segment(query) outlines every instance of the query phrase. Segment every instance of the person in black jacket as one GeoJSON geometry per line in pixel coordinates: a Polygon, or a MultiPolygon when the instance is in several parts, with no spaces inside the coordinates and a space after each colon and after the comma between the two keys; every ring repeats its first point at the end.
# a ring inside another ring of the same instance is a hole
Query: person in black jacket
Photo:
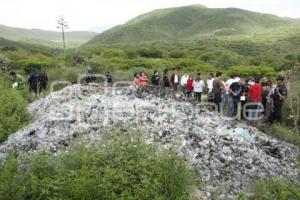
{"type": "Polygon", "coordinates": [[[270,119],[270,121],[271,123],[276,122],[282,123],[282,108],[284,100],[286,100],[288,92],[284,82],[284,77],[280,76],[275,80],[277,81],[277,85],[274,91],[274,92],[271,96],[271,97],[273,100],[273,106],[274,106],[272,115],[270,119]]]}
{"type": "Polygon", "coordinates": [[[168,75],[168,70],[166,69],[164,70],[163,79],[163,86],[164,88],[168,87],[172,86],[171,85],[168,75]]]}
{"type": "Polygon", "coordinates": [[[230,113],[230,117],[239,117],[237,116],[238,112],[238,106],[241,101],[241,97],[244,93],[245,92],[245,88],[241,79],[239,78],[235,78],[235,81],[230,85],[229,90],[229,95],[231,96],[233,105],[232,109],[233,109],[230,113]]]}
{"type": "Polygon", "coordinates": [[[159,86],[160,81],[160,77],[158,72],[159,71],[155,70],[152,75],[151,77],[151,81],[154,86],[159,86]]]}

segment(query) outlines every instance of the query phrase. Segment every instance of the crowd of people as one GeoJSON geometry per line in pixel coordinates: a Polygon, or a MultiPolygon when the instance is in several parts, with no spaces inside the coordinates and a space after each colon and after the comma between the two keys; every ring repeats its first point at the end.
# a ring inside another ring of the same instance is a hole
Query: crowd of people
{"type": "Polygon", "coordinates": [[[226,111],[229,117],[235,117],[255,121],[262,120],[267,123],[282,122],[282,108],[284,100],[287,98],[287,90],[284,77],[280,76],[274,81],[265,77],[255,77],[251,80],[245,80],[235,75],[231,75],[227,80],[224,80],[222,72],[212,73],[208,74],[207,79],[203,80],[201,73],[198,73],[193,76],[185,72],[181,77],[176,69],[175,69],[169,77],[169,70],[164,70],[162,78],[157,70],[154,71],[150,78],[144,72],[134,74],[133,85],[141,91],[146,90],[148,85],[165,90],[171,89],[173,98],[177,98],[179,91],[181,91],[186,100],[193,100],[197,102],[201,102],[204,95],[207,97],[207,101],[213,103],[215,109],[219,112],[226,111]]]}
{"type": "MultiPolygon", "coordinates": [[[[173,98],[177,98],[181,93],[185,100],[193,100],[197,102],[202,102],[203,96],[207,97],[206,100],[211,103],[216,111],[221,112],[227,112],[228,117],[241,118],[254,121],[262,120],[267,123],[282,122],[282,109],[284,100],[287,98],[287,88],[285,85],[285,80],[283,76],[279,76],[274,82],[266,77],[255,77],[251,80],[245,80],[235,75],[231,75],[227,80],[224,80],[222,72],[212,73],[208,74],[206,80],[204,80],[201,73],[193,75],[186,73],[184,73],[181,77],[175,68],[170,76],[169,74],[169,70],[164,70],[162,78],[157,70],[155,70],[149,79],[145,72],[135,73],[134,76],[133,84],[138,90],[140,95],[147,90],[150,84],[154,88],[154,92],[162,94],[170,93],[173,98]]],[[[48,81],[46,73],[39,72],[33,72],[29,74],[27,83],[29,87],[29,91],[33,91],[37,94],[46,89],[48,81]]],[[[26,82],[24,77],[11,70],[10,75],[13,82],[13,87],[24,90],[26,82]]],[[[106,80],[110,85],[112,82],[112,76],[108,71],[105,75],[106,80]]]]}

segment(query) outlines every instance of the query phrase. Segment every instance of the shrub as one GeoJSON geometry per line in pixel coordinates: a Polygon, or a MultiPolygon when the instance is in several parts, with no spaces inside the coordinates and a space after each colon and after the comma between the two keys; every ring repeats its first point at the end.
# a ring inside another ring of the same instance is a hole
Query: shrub
{"type": "Polygon", "coordinates": [[[163,55],[162,51],[157,48],[153,47],[149,47],[151,48],[142,48],[138,49],[137,53],[138,51],[138,53],[141,57],[152,58],[162,58],[163,56],[163,55]]]}
{"type": "Polygon", "coordinates": [[[181,58],[186,57],[186,55],[184,51],[175,50],[171,52],[170,51],[169,56],[171,58],[181,58]]]}
{"type": "Polygon", "coordinates": [[[299,200],[300,198],[300,186],[288,180],[281,178],[270,178],[268,179],[262,179],[255,182],[252,188],[252,194],[248,196],[244,194],[242,194],[236,199],[243,200],[299,200]]]}
{"type": "Polygon", "coordinates": [[[221,54],[218,58],[216,62],[216,67],[221,67],[226,68],[230,66],[236,65],[240,63],[240,59],[241,59],[238,55],[230,52],[225,52],[221,54]]]}
{"type": "Polygon", "coordinates": [[[138,134],[132,133],[120,134],[122,133],[104,135],[101,141],[88,147],[83,144],[73,146],[65,152],[57,156],[49,155],[41,153],[35,156],[17,161],[15,157],[9,157],[6,162],[1,162],[0,181],[0,199],[99,199],[103,200],[108,199],[129,199],[133,200],[144,199],[168,199],[172,200],[181,199],[189,199],[190,190],[196,183],[194,176],[194,172],[183,159],[179,157],[171,150],[165,150],[159,151],[156,145],[145,145],[144,139],[138,134]]]}
{"type": "Polygon", "coordinates": [[[238,75],[242,77],[248,78],[252,78],[258,76],[266,76],[271,78],[277,75],[274,69],[270,67],[260,66],[232,66],[234,67],[229,67],[229,69],[227,71],[228,74],[233,74],[238,75]]]}
{"type": "Polygon", "coordinates": [[[105,49],[102,53],[102,57],[107,58],[117,57],[121,58],[125,58],[127,56],[125,52],[121,49],[117,49],[107,48],[109,49],[105,49]]]}
{"type": "Polygon", "coordinates": [[[1,103],[0,110],[0,142],[4,141],[8,136],[9,134],[14,132],[21,128],[28,120],[29,118],[26,107],[26,102],[22,96],[19,92],[14,90],[5,88],[1,86],[0,87],[0,105],[1,103]]]}

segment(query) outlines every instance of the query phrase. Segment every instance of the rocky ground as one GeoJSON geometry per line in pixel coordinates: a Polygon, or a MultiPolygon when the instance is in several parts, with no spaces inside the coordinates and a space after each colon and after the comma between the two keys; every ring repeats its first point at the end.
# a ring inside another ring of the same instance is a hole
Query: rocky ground
{"type": "Polygon", "coordinates": [[[161,142],[164,147],[174,147],[183,157],[197,168],[204,183],[204,192],[209,199],[213,193],[236,195],[241,189],[246,189],[253,180],[263,177],[286,175],[294,179],[299,178],[295,164],[296,158],[300,151],[294,146],[267,136],[256,129],[217,115],[209,111],[205,107],[182,101],[158,98],[150,94],[145,94],[142,98],[138,98],[133,90],[128,88],[104,89],[102,87],[73,85],[52,94],[29,105],[29,111],[35,117],[29,125],[16,133],[11,135],[7,141],[0,145],[0,157],[5,157],[10,150],[16,153],[25,152],[31,152],[43,149],[56,152],[62,149],[79,136],[90,142],[100,139],[102,133],[111,128],[115,128],[125,131],[138,130],[145,134],[147,141],[152,142],[161,142]]]}

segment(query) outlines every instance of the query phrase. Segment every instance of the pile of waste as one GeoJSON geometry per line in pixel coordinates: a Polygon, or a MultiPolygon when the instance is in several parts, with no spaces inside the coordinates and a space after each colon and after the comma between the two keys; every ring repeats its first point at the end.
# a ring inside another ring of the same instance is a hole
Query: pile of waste
{"type": "Polygon", "coordinates": [[[0,144],[0,156],[5,157],[11,151],[17,154],[24,152],[32,152],[43,150],[58,152],[62,150],[78,137],[88,142],[93,142],[99,140],[104,132],[113,128],[123,131],[139,131],[145,134],[146,142],[160,142],[164,148],[173,148],[186,160],[196,167],[203,182],[203,191],[208,198],[214,193],[226,194],[233,196],[242,190],[246,190],[252,181],[262,177],[273,177],[285,175],[294,179],[299,178],[295,161],[300,149],[292,145],[267,136],[256,129],[218,115],[210,111],[204,106],[176,100],[159,98],[149,93],[142,96],[137,96],[134,90],[127,87],[114,88],[107,88],[92,86],[73,85],[67,87],[29,105],[28,110],[35,117],[29,125],[10,136],[6,142],[0,144]]]}

